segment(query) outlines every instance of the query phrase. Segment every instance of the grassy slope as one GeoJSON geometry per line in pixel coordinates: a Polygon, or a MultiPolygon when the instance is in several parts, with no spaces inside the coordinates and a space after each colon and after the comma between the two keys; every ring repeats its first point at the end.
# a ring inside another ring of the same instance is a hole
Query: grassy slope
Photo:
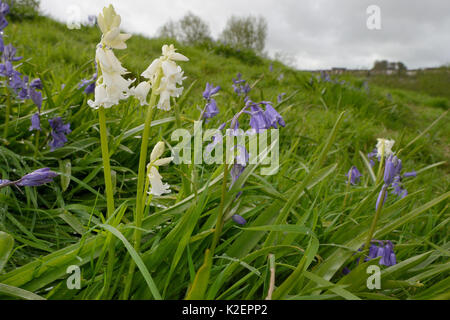
{"type": "MultiPolygon", "coordinates": [[[[275,61],[274,72],[269,72],[269,60],[251,66],[235,58],[226,58],[204,49],[178,45],[179,51],[191,59],[182,65],[188,78],[185,87],[198,80],[183,106],[182,114],[188,119],[198,119],[198,106],[203,106],[201,93],[207,81],[223,87],[217,101],[222,114],[208,126],[213,128],[237,112],[239,102],[232,93],[231,80],[239,72],[251,83],[257,82],[251,96],[253,100],[275,100],[280,92],[296,94],[278,107],[288,126],[281,130],[281,170],[273,177],[252,176],[247,184],[249,188],[238,209],[251,224],[263,213],[267,213],[278,191],[285,200],[317,159],[317,153],[341,112],[347,110],[345,118],[324,165],[338,164],[336,171],[307,192],[309,197],[298,197],[287,221],[292,224],[303,223],[317,233],[321,245],[317,254],[332,264],[335,245],[346,245],[364,230],[371,218],[375,198],[365,204],[360,210],[355,210],[360,202],[371,192],[371,183],[358,151],[370,152],[378,136],[396,139],[397,150],[406,145],[443,113],[443,109],[427,106],[426,99],[413,98],[407,93],[372,86],[367,94],[359,80],[351,79],[351,85],[344,86],[320,83],[309,84],[310,74],[290,70],[275,61]],[[344,175],[353,163],[363,171],[362,185],[354,188],[344,213],[352,218],[341,218],[346,179],[344,175]],[[392,93],[393,101],[386,98],[387,91],[392,93]]],[[[40,151],[34,158],[34,139],[27,130],[34,108],[29,102],[13,111],[21,117],[10,131],[8,148],[2,148],[0,163],[1,177],[15,178],[33,168],[45,165],[58,169],[60,159],[69,159],[72,165],[72,182],[64,193],[57,183],[37,190],[27,188],[24,195],[12,190],[0,191],[3,203],[0,209],[0,229],[13,234],[18,245],[5,270],[11,271],[38,257],[78,242],[71,229],[59,216],[70,211],[82,225],[87,226],[92,213],[98,218],[106,203],[94,193],[103,186],[96,114],[85,105],[86,99],[76,88],[76,82],[93,74],[92,58],[100,35],[96,28],[72,30],[45,17],[35,21],[11,24],[5,32],[25,58],[21,71],[26,74],[41,75],[50,91],[56,110],[48,100],[43,108],[71,122],[74,131],[69,137],[69,144],[53,153],[46,149],[46,138],[41,136],[40,151]],[[62,84],[66,85],[65,91],[60,90],[62,84]]],[[[442,291],[426,291],[434,285],[447,286],[444,282],[449,268],[438,273],[448,254],[448,212],[442,203],[387,233],[383,238],[395,240],[399,262],[432,250],[438,258],[424,261],[425,271],[431,272],[431,276],[417,276],[418,272],[402,270],[396,279],[411,280],[415,274],[425,285],[421,288],[399,288],[381,292],[386,296],[404,298],[423,295],[427,297],[438,296],[442,291]]],[[[391,221],[399,221],[411,211],[448,191],[448,164],[427,170],[407,184],[410,194],[417,193],[394,205],[394,197],[390,196],[386,216],[379,224],[386,225],[391,221]]],[[[404,168],[418,170],[449,158],[450,127],[444,125],[449,119],[448,115],[403,153],[404,168]]],[[[139,141],[131,135],[116,145],[112,160],[113,168],[117,173],[116,206],[134,197],[139,141]]],[[[128,49],[116,53],[133,77],[137,77],[160,52],[163,41],[134,36],[128,42],[128,49]]],[[[264,296],[266,281],[241,266],[224,284],[216,298],[260,298],[264,296]],[[244,276],[249,278],[247,286],[233,284],[244,276]]],[[[194,262],[190,273],[199,268],[209,238],[201,238],[192,246],[190,257],[185,252],[173,276],[179,286],[169,287],[165,298],[182,298],[192,276],[186,268],[191,257],[194,262]]],[[[141,111],[134,102],[128,102],[107,112],[112,143],[124,132],[142,123],[141,111]]],[[[161,261],[144,260],[151,266],[165,270],[169,268],[175,248],[158,249],[160,238],[147,235],[148,245],[143,248],[149,258],[156,251],[170,257],[161,261]]],[[[218,204],[218,190],[211,188],[211,193],[193,234],[208,230],[208,216],[213,215],[218,204]]],[[[95,297],[103,282],[98,279],[80,294],[57,288],[47,297],[76,298],[95,297]]],[[[290,274],[289,265],[295,266],[299,260],[294,256],[280,253],[277,280],[277,286],[290,274]]],[[[227,222],[222,239],[229,242],[218,248],[218,255],[226,253],[228,244],[238,246],[240,231],[227,222]]],[[[152,131],[152,146],[160,137],[168,140],[174,125],[170,123],[152,131]]],[[[180,182],[180,173],[172,168],[162,168],[163,175],[177,191],[180,182]]],[[[291,295],[311,295],[309,278],[292,290],[291,295]]],[[[313,269],[326,280],[339,281],[340,273],[328,277],[315,260],[313,269]]],[[[172,218],[172,225],[163,225],[162,239],[177,225],[182,225],[177,215],[172,218]]],[[[38,290],[51,282],[19,285],[43,295],[48,294],[38,290]]],[[[162,292],[167,274],[151,270],[162,292]]],[[[295,236],[289,244],[306,247],[309,241],[302,236],[295,236]]],[[[265,275],[266,260],[262,257],[251,264],[265,275]]],[[[199,168],[198,188],[205,184],[210,174],[199,168]]],[[[212,276],[214,280],[226,264],[226,259],[215,267],[212,276]]],[[[174,203],[170,195],[155,202],[168,206],[174,203]]],[[[135,298],[147,298],[149,293],[138,289],[135,298]]],[[[132,221],[132,212],[127,209],[123,222],[132,221]]],[[[172,115],[160,112],[157,117],[162,119],[172,115]]],[[[251,252],[261,247],[263,242],[258,242],[251,252]]],[[[360,297],[377,298],[361,292],[360,297]]],[[[187,120],[184,127],[191,128],[191,122],[187,120]]],[[[8,273],[0,282],[7,281],[8,273]]],[[[338,266],[346,265],[343,259],[338,266]]]]}
{"type": "MultiPolygon", "coordinates": [[[[424,93],[436,98],[440,98],[441,104],[436,105],[445,108],[449,108],[450,106],[448,99],[450,99],[450,93],[448,89],[448,85],[450,82],[450,67],[442,67],[432,71],[418,71],[414,76],[398,75],[393,75],[389,76],[385,75],[377,75],[371,78],[370,81],[376,84],[389,87],[424,93]],[[447,102],[442,98],[446,98],[447,102]]],[[[433,99],[437,102],[440,100],[433,99]]]]}

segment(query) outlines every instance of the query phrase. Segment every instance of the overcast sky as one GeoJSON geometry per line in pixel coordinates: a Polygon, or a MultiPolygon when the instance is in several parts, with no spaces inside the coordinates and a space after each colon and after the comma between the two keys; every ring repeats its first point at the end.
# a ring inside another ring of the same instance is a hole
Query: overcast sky
{"type": "Polygon", "coordinates": [[[176,20],[189,11],[199,16],[209,24],[213,37],[217,38],[230,16],[262,15],[268,20],[268,36],[265,50],[272,56],[279,51],[293,58],[297,67],[301,69],[324,69],[334,67],[361,68],[369,68],[377,58],[404,62],[408,68],[431,67],[450,63],[450,0],[294,0],[123,0],[41,0],[41,12],[62,21],[67,21],[70,13],[78,10],[83,18],[93,14],[97,15],[105,5],[113,4],[116,10],[122,17],[123,30],[155,37],[157,29],[169,19],[176,20]],[[368,30],[366,23],[368,16],[366,10],[369,5],[377,5],[381,11],[381,30],[368,30]]]}

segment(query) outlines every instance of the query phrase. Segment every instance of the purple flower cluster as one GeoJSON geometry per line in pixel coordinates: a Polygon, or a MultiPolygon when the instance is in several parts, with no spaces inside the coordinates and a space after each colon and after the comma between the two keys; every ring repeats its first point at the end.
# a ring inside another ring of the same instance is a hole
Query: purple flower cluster
{"type": "Polygon", "coordinates": [[[8,21],[6,20],[6,16],[9,12],[9,6],[8,4],[1,1],[0,2],[0,32],[8,26],[8,21]]]}
{"type": "Polygon", "coordinates": [[[18,98],[22,100],[31,99],[38,108],[38,113],[34,114],[31,120],[32,122],[30,130],[40,130],[40,112],[43,100],[42,93],[36,90],[42,90],[42,84],[40,79],[36,79],[29,83],[29,79],[27,76],[23,76],[23,80],[21,73],[14,69],[13,62],[21,61],[22,57],[16,57],[17,50],[12,44],[4,45],[3,30],[8,24],[5,16],[9,13],[9,6],[0,0],[0,30],[2,31],[0,34],[0,52],[2,53],[0,67],[0,76],[6,78],[6,84],[16,93],[18,98]]]}
{"type": "Polygon", "coordinates": [[[60,117],[56,117],[54,118],[49,120],[49,123],[52,129],[51,135],[53,140],[49,142],[49,146],[51,147],[51,151],[53,151],[58,148],[62,147],[68,141],[66,137],[67,134],[71,133],[70,124],[71,123],[64,124],[62,118],[60,117]]]}
{"type": "Polygon", "coordinates": [[[394,252],[394,246],[390,240],[383,241],[377,240],[373,240],[369,249],[369,255],[363,260],[367,262],[380,256],[381,258],[378,264],[386,266],[392,266],[397,264],[396,256],[394,252]]]}
{"type": "Polygon", "coordinates": [[[242,96],[244,97],[244,101],[247,102],[248,98],[248,95],[251,90],[251,89],[250,85],[245,81],[247,80],[242,79],[242,74],[240,73],[238,73],[236,79],[234,78],[232,79],[233,83],[232,88],[233,86],[234,91],[238,96],[242,96]]]}
{"type": "Polygon", "coordinates": [[[203,93],[203,97],[207,102],[202,114],[203,114],[203,118],[207,121],[212,118],[216,116],[219,112],[215,99],[211,97],[216,94],[221,90],[220,86],[214,87],[214,85],[209,83],[206,83],[206,87],[204,92],[203,93]]]}
{"type": "Polygon", "coordinates": [[[325,71],[321,71],[320,74],[320,80],[323,82],[332,82],[332,80],[329,74],[325,71]]]}
{"type": "Polygon", "coordinates": [[[346,175],[349,179],[351,184],[354,185],[356,185],[359,181],[361,176],[362,176],[360,172],[359,171],[356,166],[352,166],[348,173],[346,175]]]}
{"type": "Polygon", "coordinates": [[[383,187],[378,197],[376,205],[377,210],[382,201],[384,203],[387,197],[387,193],[386,190],[391,186],[394,188],[392,193],[397,195],[402,198],[406,197],[408,193],[406,189],[403,188],[402,181],[404,178],[413,177],[417,175],[415,171],[405,173],[404,175],[401,175],[402,165],[402,161],[395,156],[391,155],[386,160],[385,168],[383,177],[384,181],[383,187]],[[382,198],[384,194],[384,199],[382,198]]]}
{"type": "Polygon", "coordinates": [[[84,88],[84,92],[86,95],[91,94],[93,94],[95,91],[96,83],[98,76],[98,72],[97,63],[95,63],[96,72],[94,73],[90,79],[84,79],[79,83],[78,88],[80,89],[84,88]]]}
{"type": "MultiPolygon", "coordinates": [[[[379,260],[379,265],[390,266],[397,264],[396,256],[394,250],[394,246],[390,240],[372,240],[368,256],[364,258],[364,262],[366,262],[376,258],[381,257],[380,262],[379,260]]],[[[342,271],[343,274],[346,275],[351,271],[349,267],[344,267],[342,271]]],[[[362,252],[362,248],[358,248],[358,252],[362,252]]],[[[356,261],[359,262],[360,258],[356,261]]]]}
{"type": "Polygon", "coordinates": [[[230,189],[234,184],[243,172],[249,160],[249,154],[245,147],[246,146],[242,146],[238,145],[237,147],[238,151],[236,156],[234,160],[234,164],[230,172],[230,174],[232,178],[230,189]]]}
{"type": "Polygon", "coordinates": [[[371,166],[373,167],[375,164],[374,160],[373,159],[373,158],[377,158],[379,162],[382,159],[378,156],[377,148],[373,148],[375,149],[371,152],[367,154],[367,156],[369,160],[371,166]]]}
{"type": "Polygon", "coordinates": [[[248,100],[246,105],[246,109],[251,109],[243,111],[251,116],[250,122],[250,126],[258,133],[262,130],[268,129],[272,127],[276,129],[278,128],[278,124],[285,128],[285,123],[283,119],[279,113],[274,109],[271,102],[267,101],[263,101],[259,103],[255,103],[250,100],[248,100]],[[265,106],[265,111],[264,109],[260,106],[265,106]]]}
{"type": "MultiPolygon", "coordinates": [[[[249,161],[249,154],[244,146],[237,145],[239,146],[235,147],[239,150],[234,160],[234,163],[232,168],[230,172],[232,179],[230,187],[230,190],[232,187],[244,171],[246,166],[249,161]]],[[[236,214],[232,216],[232,220],[236,223],[242,225],[246,224],[246,220],[241,216],[236,214]]],[[[243,192],[239,192],[236,196],[237,199],[242,193],[243,192]]]]}
{"type": "Polygon", "coordinates": [[[5,187],[10,185],[21,186],[40,186],[47,183],[52,182],[53,180],[58,174],[52,171],[48,168],[43,168],[34,171],[24,176],[20,179],[16,181],[4,180],[0,180],[0,188],[5,187]]]}
{"type": "Polygon", "coordinates": [[[277,98],[277,102],[280,103],[282,102],[283,98],[286,94],[287,93],[282,93],[278,95],[277,98]]]}
{"type": "MultiPolygon", "coordinates": [[[[250,115],[250,119],[249,124],[253,131],[252,134],[261,132],[272,127],[277,129],[279,125],[283,127],[286,125],[282,117],[273,107],[271,102],[267,101],[263,101],[259,103],[252,102],[248,96],[251,87],[242,78],[242,76],[239,72],[237,79],[233,79],[233,87],[236,93],[240,96],[245,96],[244,100],[245,106],[229,120],[224,123],[218,128],[218,132],[213,136],[212,141],[205,149],[209,154],[217,144],[223,142],[223,136],[221,132],[228,124],[231,130],[227,130],[227,134],[234,136],[243,135],[243,131],[238,128],[240,127],[239,118],[244,114],[250,115]]],[[[235,183],[244,171],[248,162],[250,156],[245,147],[237,145],[238,153],[234,159],[234,163],[230,171],[231,179],[232,179],[230,189],[235,183]]],[[[203,96],[208,102],[204,112],[204,118],[210,118],[218,114],[215,102],[211,97],[220,90],[220,87],[215,87],[211,84],[207,83],[203,96]]],[[[239,224],[245,224],[246,222],[244,218],[238,215],[233,215],[232,220],[239,224]]],[[[237,198],[243,193],[239,192],[236,197],[237,198]]]]}

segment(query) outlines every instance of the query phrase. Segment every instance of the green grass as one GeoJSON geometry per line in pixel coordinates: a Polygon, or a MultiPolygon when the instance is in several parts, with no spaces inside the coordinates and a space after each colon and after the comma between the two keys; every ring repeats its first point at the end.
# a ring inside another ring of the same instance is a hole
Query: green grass
{"type": "MultiPolygon", "coordinates": [[[[160,168],[160,172],[172,187],[172,194],[157,198],[146,208],[140,252],[136,254],[132,246],[136,185],[144,110],[132,98],[106,111],[116,211],[112,219],[106,220],[106,203],[97,112],[87,106],[87,98],[77,87],[78,81],[93,74],[93,56],[101,34],[96,28],[68,29],[62,24],[42,18],[11,24],[5,29],[6,43],[12,42],[24,59],[19,71],[32,77],[41,76],[48,92],[43,107],[42,131],[37,149],[34,135],[29,130],[30,118],[37,108],[30,102],[13,105],[7,140],[0,145],[0,178],[16,179],[36,168],[49,167],[62,175],[43,187],[0,188],[0,253],[0,298],[94,299],[103,298],[103,288],[108,262],[114,271],[113,283],[106,298],[121,299],[130,260],[137,264],[130,294],[131,299],[152,299],[159,294],[165,299],[183,299],[194,282],[189,296],[211,299],[263,299],[268,295],[271,267],[276,267],[273,299],[449,299],[449,169],[448,165],[450,136],[449,118],[435,97],[385,86],[370,85],[369,93],[362,89],[362,80],[350,78],[348,86],[310,81],[311,74],[293,70],[274,61],[274,72],[268,71],[271,61],[263,59],[253,64],[255,57],[214,47],[175,46],[191,60],[182,64],[186,77],[184,94],[181,99],[182,127],[191,130],[204,104],[201,94],[207,81],[223,87],[216,100],[221,113],[205,127],[215,128],[240,110],[242,102],[233,93],[231,82],[239,71],[254,87],[250,95],[253,101],[269,100],[275,102],[278,94],[286,92],[285,100],[276,107],[288,125],[280,130],[280,170],[275,176],[261,176],[259,166],[250,165],[235,186],[245,183],[239,201],[232,201],[240,189],[234,187],[223,199],[225,209],[242,215],[249,222],[241,228],[228,219],[225,223],[213,257],[205,258],[205,252],[211,245],[222,196],[222,166],[189,165],[187,178],[193,183],[189,193],[181,193],[183,169],[175,165],[160,168]],[[366,288],[366,268],[372,261],[356,267],[353,255],[364,242],[374,213],[377,190],[361,155],[371,152],[379,136],[396,140],[395,150],[401,150],[404,171],[418,170],[418,177],[405,182],[410,195],[400,201],[390,194],[381,214],[374,238],[393,240],[399,264],[382,268],[382,289],[373,291],[366,288]],[[49,127],[46,118],[61,115],[73,130],[66,145],[53,153],[48,149],[49,127]],[[81,265],[82,285],[81,290],[68,290],[66,268],[71,265],[81,265]],[[363,174],[360,184],[350,187],[345,208],[347,170],[355,164],[363,174]],[[116,256],[114,260],[103,259],[108,249],[107,235],[112,233],[116,256]],[[340,270],[348,265],[354,270],[345,277],[340,270]]],[[[137,77],[159,53],[164,41],[135,35],[128,42],[128,49],[116,53],[133,78],[137,77]]],[[[174,146],[169,136],[177,128],[173,112],[158,111],[151,132],[150,149],[161,139],[174,146]]],[[[4,130],[5,98],[3,94],[0,107],[0,133],[4,130]]]]}
{"type": "Polygon", "coordinates": [[[448,109],[450,105],[449,103],[450,95],[448,88],[450,81],[450,66],[445,67],[441,67],[435,70],[429,71],[424,70],[419,71],[414,75],[409,76],[405,75],[376,75],[369,78],[369,81],[374,84],[411,91],[420,92],[431,96],[441,101],[437,106],[448,109]]]}

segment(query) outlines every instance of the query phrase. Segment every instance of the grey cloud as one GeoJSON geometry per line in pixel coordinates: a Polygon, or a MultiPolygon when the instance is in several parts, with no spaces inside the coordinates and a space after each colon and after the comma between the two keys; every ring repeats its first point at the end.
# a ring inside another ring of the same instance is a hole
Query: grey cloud
{"type": "Polygon", "coordinates": [[[375,59],[387,59],[395,61],[402,61],[410,68],[435,66],[450,63],[450,1],[446,0],[338,0],[253,0],[249,1],[235,0],[222,1],[214,0],[167,0],[163,1],[145,0],[114,0],[110,1],[94,0],[61,1],[57,0],[41,0],[41,6],[43,11],[61,20],[66,20],[65,11],[68,5],[78,5],[85,15],[98,13],[102,7],[111,3],[122,16],[124,30],[154,37],[157,28],[169,19],[176,20],[188,11],[192,11],[209,23],[214,36],[218,36],[230,15],[263,15],[268,19],[269,31],[266,49],[271,54],[280,51],[295,55],[298,67],[304,69],[328,68],[335,66],[352,68],[371,67],[375,59]],[[373,4],[381,7],[382,30],[373,31],[366,29],[366,8],[373,4]]]}

